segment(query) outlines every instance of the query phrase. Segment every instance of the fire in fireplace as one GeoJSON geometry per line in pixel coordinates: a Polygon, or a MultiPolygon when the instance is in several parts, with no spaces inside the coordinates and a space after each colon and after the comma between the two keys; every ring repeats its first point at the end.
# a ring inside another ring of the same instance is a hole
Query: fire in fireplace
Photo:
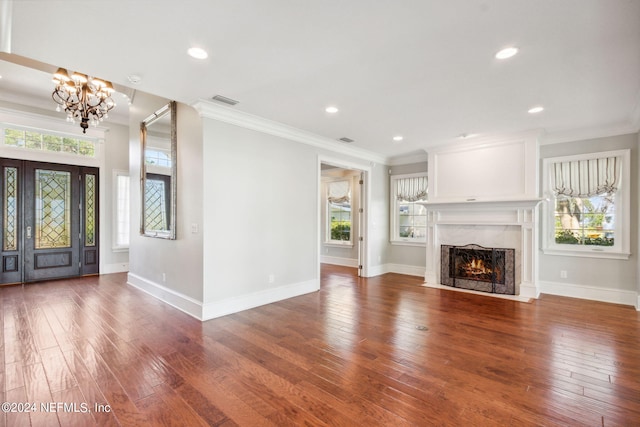
{"type": "Polygon", "coordinates": [[[476,245],[457,246],[441,245],[441,282],[445,285],[461,288],[501,294],[515,294],[515,280],[514,276],[515,264],[515,249],[487,248],[476,245]]]}

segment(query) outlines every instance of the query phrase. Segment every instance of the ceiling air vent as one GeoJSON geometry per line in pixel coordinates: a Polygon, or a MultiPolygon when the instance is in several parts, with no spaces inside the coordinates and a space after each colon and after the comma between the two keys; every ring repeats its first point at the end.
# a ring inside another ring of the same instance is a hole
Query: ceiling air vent
{"type": "Polygon", "coordinates": [[[216,95],[211,98],[215,101],[216,101],[230,105],[233,105],[231,106],[238,104],[239,101],[234,100],[220,95],[216,95]]]}
{"type": "Polygon", "coordinates": [[[347,137],[341,137],[343,138],[339,138],[339,142],[340,141],[347,143],[351,143],[355,141],[354,140],[347,137]]]}

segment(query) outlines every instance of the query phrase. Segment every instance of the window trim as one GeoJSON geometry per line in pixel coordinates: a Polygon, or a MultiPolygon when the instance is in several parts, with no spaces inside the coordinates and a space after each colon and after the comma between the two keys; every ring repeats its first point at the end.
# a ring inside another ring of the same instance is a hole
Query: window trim
{"type": "Polygon", "coordinates": [[[544,254],[566,256],[609,259],[628,259],[630,255],[630,230],[631,200],[630,188],[631,184],[630,175],[630,159],[631,153],[628,149],[600,152],[595,152],[575,155],[551,157],[543,159],[543,189],[546,200],[542,210],[542,250],[544,254]],[[614,246],[608,247],[603,246],[565,245],[555,243],[555,202],[556,198],[550,189],[551,164],[558,162],[588,160],[605,157],[618,157],[622,160],[620,185],[615,194],[616,224],[615,229],[615,241],[614,246]]]}
{"type": "Polygon", "coordinates": [[[390,243],[393,245],[407,246],[426,247],[426,235],[423,241],[415,238],[405,238],[399,236],[399,222],[397,193],[397,188],[396,181],[400,179],[423,177],[428,177],[428,171],[415,173],[394,175],[390,175],[390,243]]]}

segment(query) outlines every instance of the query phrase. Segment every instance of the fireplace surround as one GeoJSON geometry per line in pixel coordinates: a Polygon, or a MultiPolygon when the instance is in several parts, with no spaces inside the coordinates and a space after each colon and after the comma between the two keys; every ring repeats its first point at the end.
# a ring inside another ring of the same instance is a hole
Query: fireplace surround
{"type": "Polygon", "coordinates": [[[500,294],[515,295],[515,249],[509,248],[488,248],[479,245],[471,244],[465,246],[441,245],[441,284],[463,289],[500,294]]]}

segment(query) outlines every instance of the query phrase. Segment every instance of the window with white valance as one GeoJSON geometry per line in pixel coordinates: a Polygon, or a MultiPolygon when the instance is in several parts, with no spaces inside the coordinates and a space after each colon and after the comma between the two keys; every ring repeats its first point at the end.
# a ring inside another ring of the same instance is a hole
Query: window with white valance
{"type": "Polygon", "coordinates": [[[397,175],[391,177],[391,188],[392,192],[391,207],[391,241],[396,244],[418,244],[422,245],[426,240],[426,208],[420,202],[427,201],[428,188],[427,173],[417,173],[419,174],[397,175]]]}
{"type": "Polygon", "coordinates": [[[327,191],[326,195],[327,205],[327,231],[326,242],[337,244],[352,244],[352,214],[351,191],[351,180],[338,180],[327,182],[327,191]]]}
{"type": "Polygon", "coordinates": [[[544,159],[544,186],[550,197],[544,220],[544,249],[546,253],[580,256],[626,258],[629,254],[629,179],[630,156],[629,149],[609,152],[593,153],[576,156],[569,156],[544,159]]]}

